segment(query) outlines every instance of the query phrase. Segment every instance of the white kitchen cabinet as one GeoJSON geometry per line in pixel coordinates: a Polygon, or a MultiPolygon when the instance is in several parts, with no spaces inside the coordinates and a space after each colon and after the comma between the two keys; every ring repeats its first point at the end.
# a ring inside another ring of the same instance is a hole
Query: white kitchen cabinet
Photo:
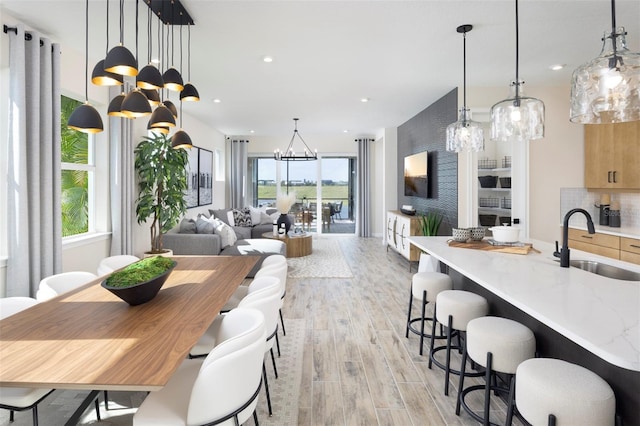
{"type": "Polygon", "coordinates": [[[420,250],[409,243],[408,236],[422,235],[419,217],[406,215],[399,211],[388,211],[386,221],[386,231],[387,249],[391,248],[399,253],[404,257],[411,262],[419,262],[420,250]]]}

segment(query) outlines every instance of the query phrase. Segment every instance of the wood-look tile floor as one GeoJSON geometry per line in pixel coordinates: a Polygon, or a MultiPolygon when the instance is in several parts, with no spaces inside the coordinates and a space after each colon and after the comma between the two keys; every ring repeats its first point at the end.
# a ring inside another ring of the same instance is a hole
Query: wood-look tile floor
{"type": "MultiPolygon", "coordinates": [[[[478,425],[463,409],[459,417],[454,413],[459,376],[451,376],[449,396],[443,394],[444,372],[436,366],[429,370],[426,341],[424,356],[419,355],[419,337],[413,334],[405,338],[406,315],[411,277],[415,270],[409,273],[408,262],[392,250],[387,251],[379,238],[337,237],[354,277],[349,279],[309,278],[289,278],[287,294],[283,310],[285,317],[304,319],[306,324],[302,379],[299,402],[298,425],[478,425]]],[[[504,423],[505,405],[495,397],[491,399],[492,422],[504,423]]],[[[482,403],[479,396],[471,394],[467,399],[468,404],[479,408],[482,403]]],[[[459,367],[459,356],[451,364],[459,367]]],[[[469,382],[480,383],[479,379],[469,378],[469,382]]],[[[419,313],[414,304],[414,317],[419,313]]]]}

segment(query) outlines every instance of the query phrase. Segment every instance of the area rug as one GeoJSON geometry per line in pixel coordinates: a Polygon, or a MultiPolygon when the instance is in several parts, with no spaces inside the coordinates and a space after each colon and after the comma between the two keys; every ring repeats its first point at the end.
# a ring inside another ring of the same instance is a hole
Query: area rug
{"type": "Polygon", "coordinates": [[[288,276],[294,278],[349,278],[353,277],[352,272],[346,261],[338,239],[317,237],[314,237],[312,243],[312,254],[307,256],[296,258],[289,258],[288,263],[289,267],[288,272],[288,276]]]}
{"type": "MultiPolygon", "coordinates": [[[[305,321],[301,319],[285,319],[286,337],[279,333],[281,356],[277,357],[275,344],[274,350],[278,372],[278,380],[274,376],[270,356],[266,353],[265,358],[273,411],[273,416],[269,418],[264,388],[260,392],[257,408],[259,424],[269,426],[296,426],[298,415],[298,400],[302,375],[303,348],[305,331],[304,327],[305,321]]],[[[93,405],[89,408],[78,425],[132,426],[132,416],[145,397],[147,392],[109,392],[109,410],[105,410],[102,394],[100,396],[101,421],[97,420],[93,405]]],[[[63,425],[81,403],[89,391],[56,390],[38,405],[39,425],[63,425]]],[[[0,426],[32,426],[31,410],[15,413],[15,422],[9,423],[9,411],[0,409],[0,426]]],[[[254,421],[248,420],[245,424],[252,425],[254,421]]]]}

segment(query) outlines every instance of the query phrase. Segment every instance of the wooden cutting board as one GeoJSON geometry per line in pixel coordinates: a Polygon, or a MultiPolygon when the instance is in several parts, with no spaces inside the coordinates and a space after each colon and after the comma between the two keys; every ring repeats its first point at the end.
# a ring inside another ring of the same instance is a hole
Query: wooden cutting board
{"type": "Polygon", "coordinates": [[[504,253],[523,254],[527,254],[533,251],[534,252],[540,253],[540,251],[534,248],[531,243],[525,243],[521,246],[498,246],[489,244],[486,240],[478,241],[458,242],[451,239],[447,244],[451,247],[455,247],[499,252],[504,253]]]}

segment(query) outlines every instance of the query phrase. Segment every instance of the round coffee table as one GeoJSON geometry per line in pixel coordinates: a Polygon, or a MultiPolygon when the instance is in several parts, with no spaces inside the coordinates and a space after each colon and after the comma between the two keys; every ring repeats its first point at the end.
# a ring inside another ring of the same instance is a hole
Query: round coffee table
{"type": "Polygon", "coordinates": [[[283,241],[287,248],[287,258],[301,257],[309,255],[312,253],[312,235],[309,233],[298,235],[293,234],[286,236],[283,238],[275,237],[272,232],[267,232],[262,234],[263,238],[273,239],[283,241]]]}

